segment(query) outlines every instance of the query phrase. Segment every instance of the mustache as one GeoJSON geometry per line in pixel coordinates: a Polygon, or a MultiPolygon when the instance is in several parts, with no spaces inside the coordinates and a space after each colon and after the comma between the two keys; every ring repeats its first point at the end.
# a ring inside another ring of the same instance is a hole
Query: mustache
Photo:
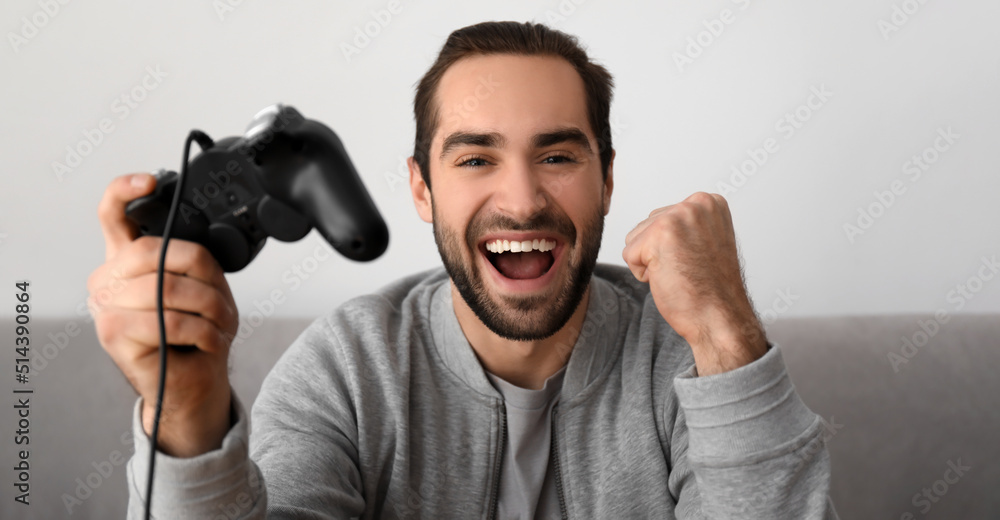
{"type": "Polygon", "coordinates": [[[478,216],[471,222],[467,229],[466,236],[467,243],[474,247],[478,238],[490,232],[501,231],[522,231],[551,232],[567,238],[571,244],[576,242],[576,228],[566,214],[547,208],[527,221],[519,221],[505,215],[494,213],[478,216]]]}

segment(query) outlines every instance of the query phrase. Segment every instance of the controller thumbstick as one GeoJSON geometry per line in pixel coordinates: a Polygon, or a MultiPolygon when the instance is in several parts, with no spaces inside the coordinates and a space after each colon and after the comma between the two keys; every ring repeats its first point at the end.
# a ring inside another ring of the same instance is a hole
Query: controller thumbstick
{"type": "Polygon", "coordinates": [[[294,242],[304,237],[313,228],[310,220],[287,204],[269,195],[264,195],[257,207],[257,218],[261,226],[268,235],[283,242],[294,242]]]}

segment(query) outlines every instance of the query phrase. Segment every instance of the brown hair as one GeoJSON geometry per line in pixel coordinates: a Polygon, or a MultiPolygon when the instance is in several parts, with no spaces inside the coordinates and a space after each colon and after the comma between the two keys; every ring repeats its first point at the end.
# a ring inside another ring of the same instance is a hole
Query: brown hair
{"type": "Polygon", "coordinates": [[[576,37],[538,23],[498,22],[484,22],[459,29],[451,33],[434,63],[418,83],[414,103],[416,131],[413,155],[425,183],[430,187],[429,168],[430,144],[439,122],[440,109],[434,102],[436,89],[446,70],[454,63],[465,57],[494,54],[533,55],[546,55],[564,58],[577,70],[583,81],[587,99],[588,119],[598,143],[602,174],[606,180],[612,153],[612,142],[609,117],[613,86],[612,76],[604,67],[591,61],[576,37]]]}

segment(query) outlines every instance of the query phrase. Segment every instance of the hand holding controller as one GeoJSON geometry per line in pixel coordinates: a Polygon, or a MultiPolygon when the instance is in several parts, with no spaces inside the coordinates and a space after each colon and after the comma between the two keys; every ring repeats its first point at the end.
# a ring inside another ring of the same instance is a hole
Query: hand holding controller
{"type": "MultiPolygon", "coordinates": [[[[244,137],[228,137],[213,143],[190,162],[178,211],[171,233],[172,237],[202,244],[211,252],[226,272],[239,271],[253,260],[269,237],[288,242],[300,240],[314,227],[341,254],[353,260],[364,261],[375,259],[385,251],[388,241],[387,227],[364,186],[337,135],[322,123],[305,118],[290,106],[272,105],[255,115],[244,137]]],[[[125,207],[126,216],[146,235],[162,236],[178,177],[174,171],[161,171],[156,175],[157,185],[152,194],[132,201],[125,207]]]]}
{"type": "Polygon", "coordinates": [[[336,134],[321,123],[303,118],[294,108],[274,104],[256,115],[244,137],[231,137],[215,142],[199,131],[192,131],[185,144],[183,180],[175,172],[160,171],[151,187],[146,176],[119,177],[109,185],[98,211],[106,241],[106,261],[88,278],[89,302],[100,342],[143,399],[141,422],[156,449],[150,451],[145,510],[148,519],[151,511],[155,454],[157,450],[179,457],[192,457],[218,448],[231,425],[231,396],[227,371],[228,350],[238,325],[237,310],[223,272],[239,271],[253,260],[269,236],[284,241],[298,241],[315,227],[330,244],[346,257],[363,262],[379,257],[388,245],[388,230],[336,134]],[[188,150],[195,139],[204,151],[189,162],[188,150]],[[171,413],[162,433],[158,434],[162,409],[171,413]],[[175,241],[167,251],[162,237],[167,229],[175,241]],[[188,348],[169,348],[165,345],[180,345],[188,348]]]}

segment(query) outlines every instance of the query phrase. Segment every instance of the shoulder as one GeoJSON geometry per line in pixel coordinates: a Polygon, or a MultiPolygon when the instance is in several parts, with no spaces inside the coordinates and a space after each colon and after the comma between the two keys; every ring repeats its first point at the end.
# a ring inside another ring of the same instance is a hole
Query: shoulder
{"type": "Polygon", "coordinates": [[[449,278],[443,267],[416,273],[397,280],[371,293],[355,297],[312,321],[288,348],[274,368],[279,371],[294,367],[298,371],[303,367],[340,371],[360,365],[366,367],[365,361],[381,364],[393,361],[385,358],[399,354],[398,347],[409,343],[399,339],[424,319],[432,301],[432,296],[441,285],[449,283],[449,278]]]}
{"type": "Polygon", "coordinates": [[[352,298],[339,307],[319,319],[339,333],[352,334],[364,334],[385,331],[387,327],[393,327],[403,321],[423,316],[429,307],[434,294],[441,286],[449,283],[450,279],[442,266],[409,275],[384,286],[374,292],[352,298]]]}

